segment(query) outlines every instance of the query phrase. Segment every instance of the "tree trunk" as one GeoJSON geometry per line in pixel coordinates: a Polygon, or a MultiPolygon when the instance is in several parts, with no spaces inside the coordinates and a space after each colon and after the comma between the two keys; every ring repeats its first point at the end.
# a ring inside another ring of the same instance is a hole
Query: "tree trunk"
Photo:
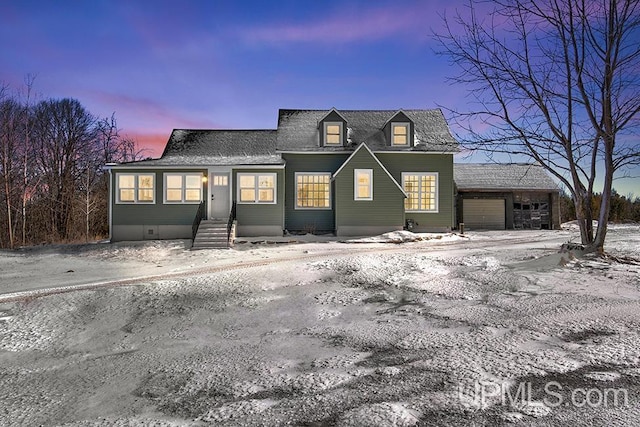
{"type": "Polygon", "coordinates": [[[8,235],[9,239],[9,247],[13,248],[15,243],[14,240],[13,219],[12,216],[11,191],[10,183],[9,181],[9,177],[5,176],[5,192],[7,212],[8,235]]]}
{"type": "Polygon", "coordinates": [[[87,176],[85,194],[85,220],[86,224],[85,235],[85,240],[88,244],[89,239],[90,227],[90,215],[91,211],[90,206],[90,170],[88,167],[87,172],[87,176]]]}
{"type": "Polygon", "coordinates": [[[576,219],[579,227],[581,238],[581,243],[586,246],[590,245],[593,241],[593,227],[591,205],[591,201],[588,192],[583,188],[578,187],[578,190],[573,194],[573,198],[575,207],[576,219]]]}

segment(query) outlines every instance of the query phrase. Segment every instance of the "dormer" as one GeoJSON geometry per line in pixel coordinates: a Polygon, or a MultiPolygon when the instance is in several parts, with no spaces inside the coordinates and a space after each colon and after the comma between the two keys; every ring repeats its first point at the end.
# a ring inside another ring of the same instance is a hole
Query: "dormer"
{"type": "Polygon", "coordinates": [[[334,107],[318,122],[318,127],[320,140],[319,142],[321,147],[342,147],[346,145],[347,133],[347,121],[334,107]]]}
{"type": "Polygon", "coordinates": [[[410,118],[401,110],[398,110],[385,124],[384,129],[383,129],[387,140],[390,147],[405,148],[414,147],[414,124],[410,118]]]}

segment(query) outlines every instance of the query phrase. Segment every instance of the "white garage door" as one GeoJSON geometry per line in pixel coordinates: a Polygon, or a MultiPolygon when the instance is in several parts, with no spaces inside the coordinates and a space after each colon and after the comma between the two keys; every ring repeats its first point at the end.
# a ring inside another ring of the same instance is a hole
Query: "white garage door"
{"type": "Polygon", "coordinates": [[[505,229],[505,199],[463,199],[463,220],[466,229],[505,229]]]}

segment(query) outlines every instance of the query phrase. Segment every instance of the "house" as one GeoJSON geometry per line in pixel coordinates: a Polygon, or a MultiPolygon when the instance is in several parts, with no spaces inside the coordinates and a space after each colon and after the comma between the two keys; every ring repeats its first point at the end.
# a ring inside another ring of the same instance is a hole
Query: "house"
{"type": "Polygon", "coordinates": [[[458,164],[454,165],[454,178],[457,191],[456,201],[457,223],[464,223],[467,229],[560,229],[559,194],[558,186],[542,167],[531,164],[458,164]]]}
{"type": "Polygon", "coordinates": [[[229,219],[235,219],[235,234],[239,236],[281,235],[285,232],[333,232],[340,236],[371,235],[409,227],[416,231],[445,231],[455,227],[453,165],[453,156],[459,149],[440,110],[332,110],[279,110],[277,130],[173,130],[161,158],[107,166],[110,174],[110,232],[112,241],[125,240],[192,238],[202,218],[209,224],[227,224],[229,219]]]}

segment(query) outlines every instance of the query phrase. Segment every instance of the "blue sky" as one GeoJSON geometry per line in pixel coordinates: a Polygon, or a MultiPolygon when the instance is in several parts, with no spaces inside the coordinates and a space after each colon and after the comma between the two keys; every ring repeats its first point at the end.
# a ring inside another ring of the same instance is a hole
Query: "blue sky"
{"type": "MultiPolygon", "coordinates": [[[[58,1],[5,0],[0,5],[0,81],[19,88],[27,73],[36,74],[34,89],[44,97],[74,97],[95,115],[108,116],[115,112],[122,133],[134,138],[153,156],[158,156],[173,128],[275,128],[278,108],[396,109],[447,107],[464,109],[466,88],[449,86],[446,76],[456,73],[443,58],[435,55],[431,32],[442,28],[441,14],[451,14],[464,3],[460,0],[392,1],[189,1],[118,1],[114,0],[58,1]]],[[[621,194],[633,192],[640,196],[640,180],[626,180],[615,183],[621,194]]]]}

